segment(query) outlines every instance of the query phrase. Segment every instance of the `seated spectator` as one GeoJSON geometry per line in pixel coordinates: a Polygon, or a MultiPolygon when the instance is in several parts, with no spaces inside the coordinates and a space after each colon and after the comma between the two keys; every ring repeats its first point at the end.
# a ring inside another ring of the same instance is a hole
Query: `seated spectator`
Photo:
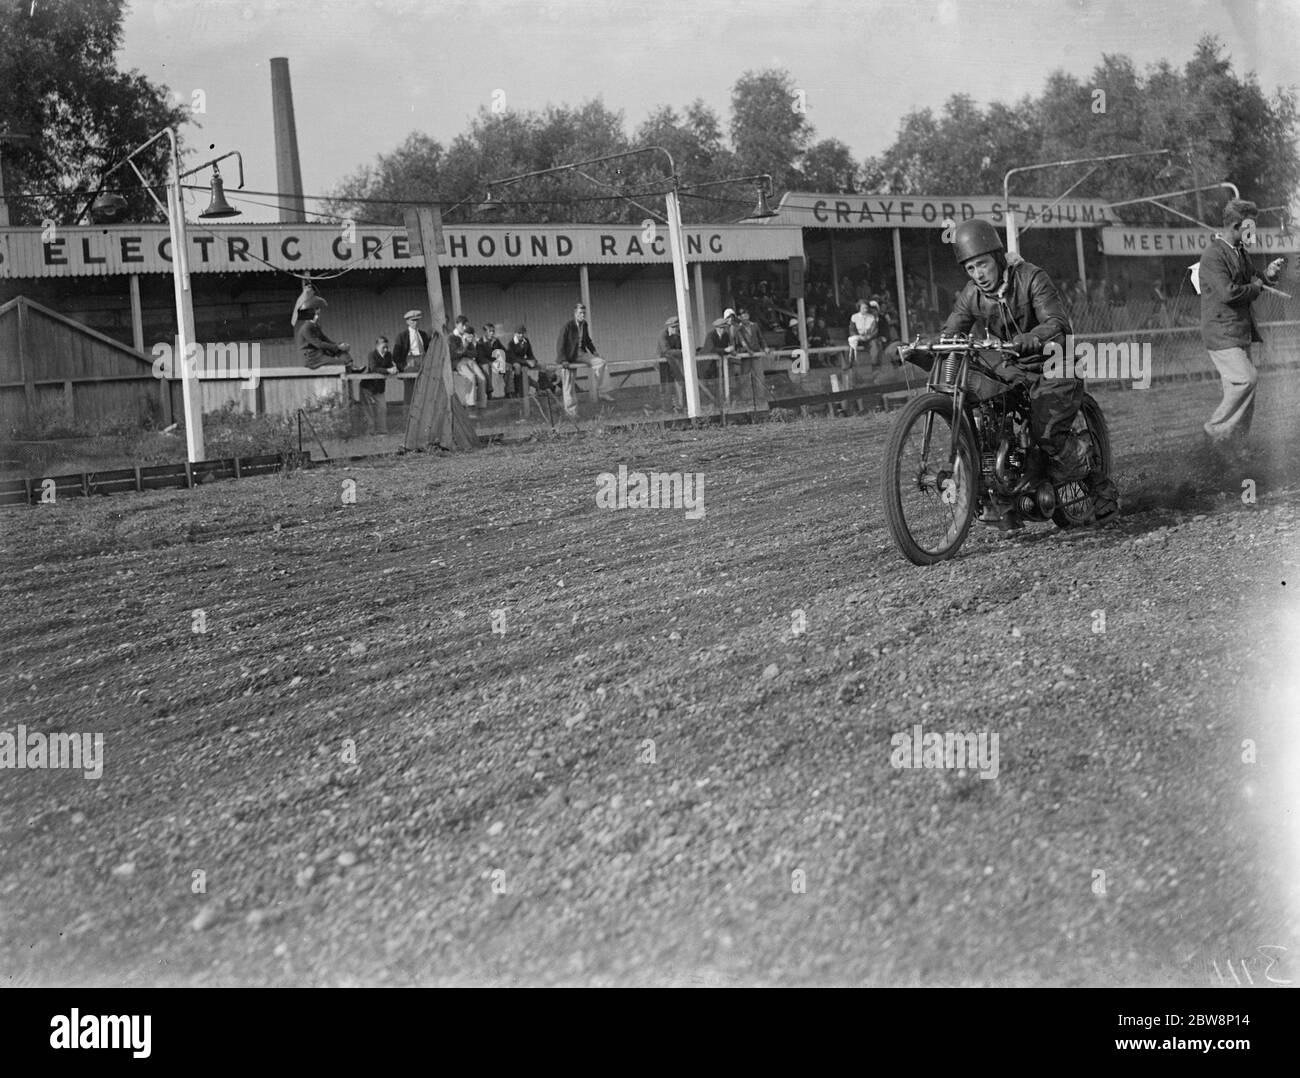
{"type": "Polygon", "coordinates": [[[494,361],[499,351],[504,365],[504,346],[497,336],[495,325],[491,323],[485,323],[476,345],[476,361],[485,378],[486,391],[488,399],[504,396],[504,372],[494,371],[494,361]]]}
{"type": "Polygon", "coordinates": [[[477,362],[477,341],[475,333],[467,320],[463,322],[458,320],[457,325],[448,339],[451,356],[450,361],[453,371],[460,374],[469,381],[469,387],[465,392],[465,402],[468,407],[486,407],[486,379],[477,362]]]}
{"type": "Polygon", "coordinates": [[[519,324],[505,347],[505,353],[507,366],[506,383],[506,396],[525,396],[529,388],[535,388],[539,380],[528,373],[538,371],[540,365],[534,354],[525,325],[519,324]]]}
{"type": "Polygon", "coordinates": [[[296,308],[297,323],[295,329],[295,340],[304,357],[305,365],[313,369],[332,364],[348,362],[350,347],[347,343],[335,343],[324,333],[319,324],[319,316],[328,303],[316,294],[300,300],[300,306],[296,308]]]}
{"type": "Polygon", "coordinates": [[[802,347],[799,331],[799,321],[797,317],[794,317],[789,320],[784,336],[784,344],[786,348],[798,348],[802,347]]]}
{"type": "Polygon", "coordinates": [[[883,345],[879,332],[879,303],[862,298],[858,299],[858,310],[850,320],[848,343],[850,351],[850,359],[853,364],[858,364],[862,350],[867,352],[865,364],[875,370],[879,370],[883,345]]]}
{"type": "Polygon", "coordinates": [[[575,372],[580,365],[590,367],[592,386],[600,401],[613,402],[615,398],[608,390],[607,362],[599,353],[591,337],[585,304],[581,300],[574,306],[573,317],[566,324],[557,341],[557,365],[560,369],[560,379],[565,411],[572,416],[578,415],[575,372]]]}

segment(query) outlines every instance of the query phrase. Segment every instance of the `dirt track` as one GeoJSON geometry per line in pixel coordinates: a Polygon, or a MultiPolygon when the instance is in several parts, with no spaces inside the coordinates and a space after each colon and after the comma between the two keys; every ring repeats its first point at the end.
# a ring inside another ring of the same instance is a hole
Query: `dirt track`
{"type": "Polygon", "coordinates": [[[1300,466],[1295,373],[1265,376],[1256,422],[1261,464],[1241,475],[1210,472],[1187,454],[1219,391],[1212,383],[1098,394],[1110,420],[1125,511],[1117,527],[1066,534],[1041,525],[1009,538],[977,526],[958,560],[922,571],[903,561],[884,531],[876,483],[885,417],[674,433],[611,433],[452,457],[415,457],[200,488],[5,511],[5,730],[102,731],[106,742],[102,780],[64,771],[0,770],[0,974],[7,983],[252,984],[320,983],[1211,984],[1225,963],[1276,945],[1272,977],[1299,981],[1297,834],[1300,466]],[[891,737],[914,726],[999,734],[998,776],[891,767],[891,737]],[[706,514],[596,508],[596,476],[619,469],[703,472],[706,514]],[[1256,479],[1258,503],[1241,503],[1241,479],[1256,479]],[[356,504],[339,498],[346,478],[356,479],[356,504]],[[1257,763],[1242,763],[1244,738],[1256,742],[1257,763]]]}

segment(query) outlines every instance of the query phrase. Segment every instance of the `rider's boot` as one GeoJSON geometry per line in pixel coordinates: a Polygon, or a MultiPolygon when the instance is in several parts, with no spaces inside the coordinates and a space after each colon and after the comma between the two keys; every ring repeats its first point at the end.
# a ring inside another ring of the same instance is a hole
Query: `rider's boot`
{"type": "Polygon", "coordinates": [[[1083,481],[1089,473],[1090,462],[1087,446],[1072,433],[1067,436],[1059,453],[1049,456],[1051,476],[1057,484],[1083,481]]]}
{"type": "Polygon", "coordinates": [[[1113,481],[1099,469],[1095,469],[1086,476],[1085,483],[1093,502],[1095,522],[1102,523],[1117,516],[1120,506],[1118,489],[1113,481]]]}

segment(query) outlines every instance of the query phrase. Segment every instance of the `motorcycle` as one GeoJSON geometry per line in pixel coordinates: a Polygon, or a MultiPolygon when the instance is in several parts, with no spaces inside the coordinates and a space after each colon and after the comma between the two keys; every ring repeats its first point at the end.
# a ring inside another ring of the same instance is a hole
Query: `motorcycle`
{"type": "MultiPolygon", "coordinates": [[[[898,350],[898,361],[908,360],[929,371],[926,393],[909,401],[892,425],[885,453],[882,480],[885,515],[890,534],[904,556],[916,565],[928,565],[953,557],[961,547],[978,512],[981,520],[1005,530],[1019,527],[1023,521],[1052,522],[1064,529],[1092,523],[1095,505],[1083,481],[1055,481],[1048,473],[1046,457],[1031,441],[1029,426],[1030,405],[1027,386],[1004,377],[987,357],[1018,356],[1011,344],[994,339],[976,340],[968,335],[951,335],[930,343],[918,339],[898,350]]],[[[1086,392],[1071,429],[1088,453],[1088,467],[1110,477],[1112,460],[1107,424],[1098,402],[1086,392]]]]}

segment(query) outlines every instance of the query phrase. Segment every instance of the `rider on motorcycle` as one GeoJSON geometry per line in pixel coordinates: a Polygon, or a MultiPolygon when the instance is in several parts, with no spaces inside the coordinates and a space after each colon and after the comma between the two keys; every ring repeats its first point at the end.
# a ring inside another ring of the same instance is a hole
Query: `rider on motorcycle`
{"type": "Polygon", "coordinates": [[[1074,378],[1045,378],[1040,371],[1045,346],[1054,340],[1061,349],[1071,329],[1067,312],[1050,277],[1043,269],[1006,252],[998,230],[988,221],[976,218],[964,221],[955,229],[954,254],[970,279],[960,294],[941,332],[945,334],[968,334],[976,322],[983,322],[991,336],[1011,343],[1022,362],[1005,362],[997,373],[1028,388],[1030,402],[1029,431],[1034,444],[1047,455],[1051,478],[1057,482],[1083,481],[1094,502],[1095,520],[1102,521],[1118,513],[1118,493],[1112,481],[1098,468],[1089,470],[1087,447],[1070,431],[1083,400],[1084,382],[1074,378]]]}

